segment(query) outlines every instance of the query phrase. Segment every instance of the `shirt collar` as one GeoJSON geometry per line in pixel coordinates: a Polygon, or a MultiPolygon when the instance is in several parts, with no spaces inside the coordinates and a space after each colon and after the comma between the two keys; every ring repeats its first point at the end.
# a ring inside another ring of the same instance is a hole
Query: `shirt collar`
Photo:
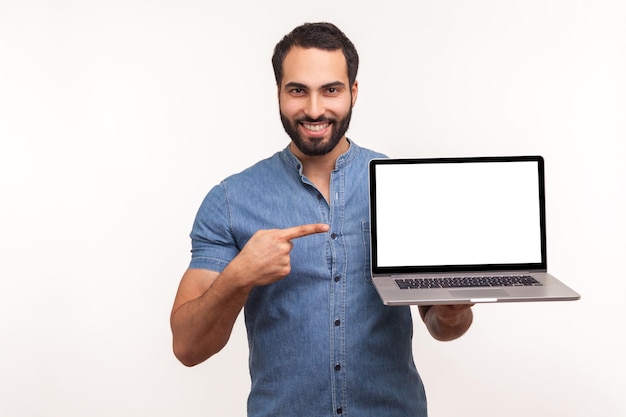
{"type": "MultiPolygon", "coordinates": [[[[337,170],[347,165],[357,156],[359,151],[359,147],[355,143],[349,139],[347,139],[350,146],[347,151],[338,157],[335,165],[335,169],[337,170]]],[[[302,169],[302,165],[300,161],[293,153],[290,148],[290,145],[287,145],[285,149],[281,152],[281,156],[284,161],[290,166],[297,170],[301,173],[302,169]]]]}

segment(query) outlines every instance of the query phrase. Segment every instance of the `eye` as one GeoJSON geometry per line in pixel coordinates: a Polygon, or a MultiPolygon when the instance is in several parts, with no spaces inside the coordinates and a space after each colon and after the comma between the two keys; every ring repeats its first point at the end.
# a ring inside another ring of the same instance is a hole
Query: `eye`
{"type": "Polygon", "coordinates": [[[342,87],[343,86],[334,85],[336,86],[327,86],[325,90],[325,94],[332,97],[339,96],[344,91],[342,87]]]}
{"type": "Polygon", "coordinates": [[[290,94],[292,95],[299,96],[305,94],[305,90],[302,88],[291,88],[289,91],[290,94]]]}

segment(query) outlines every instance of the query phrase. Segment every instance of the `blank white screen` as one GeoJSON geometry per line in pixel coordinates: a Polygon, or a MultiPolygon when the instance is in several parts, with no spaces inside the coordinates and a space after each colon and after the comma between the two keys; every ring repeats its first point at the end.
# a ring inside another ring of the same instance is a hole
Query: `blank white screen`
{"type": "Polygon", "coordinates": [[[383,164],[376,167],[376,206],[378,267],[406,266],[461,265],[528,263],[537,263],[541,262],[540,216],[537,163],[533,161],[510,162],[435,163],[431,164],[383,164]]]}

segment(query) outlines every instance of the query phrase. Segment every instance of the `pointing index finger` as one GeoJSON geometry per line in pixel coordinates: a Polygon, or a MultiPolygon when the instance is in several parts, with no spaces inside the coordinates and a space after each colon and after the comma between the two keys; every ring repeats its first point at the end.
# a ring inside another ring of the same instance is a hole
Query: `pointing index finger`
{"type": "Polygon", "coordinates": [[[329,225],[322,223],[316,224],[307,224],[283,229],[283,237],[288,240],[290,240],[302,237],[313,234],[327,232],[329,229],[329,225]]]}

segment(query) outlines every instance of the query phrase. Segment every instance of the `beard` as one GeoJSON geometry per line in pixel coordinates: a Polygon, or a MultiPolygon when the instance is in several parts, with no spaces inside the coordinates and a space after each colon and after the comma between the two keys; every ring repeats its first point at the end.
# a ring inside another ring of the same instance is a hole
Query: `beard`
{"type": "Polygon", "coordinates": [[[322,117],[315,119],[304,117],[298,119],[290,120],[280,111],[280,116],[284,129],[298,149],[304,154],[308,156],[319,156],[327,154],[333,150],[348,130],[351,118],[352,108],[351,106],[345,117],[341,119],[330,118],[322,116],[322,117]],[[322,138],[311,138],[303,137],[298,129],[299,125],[304,122],[306,123],[327,122],[331,124],[331,133],[330,137],[327,141],[322,138]]]}

